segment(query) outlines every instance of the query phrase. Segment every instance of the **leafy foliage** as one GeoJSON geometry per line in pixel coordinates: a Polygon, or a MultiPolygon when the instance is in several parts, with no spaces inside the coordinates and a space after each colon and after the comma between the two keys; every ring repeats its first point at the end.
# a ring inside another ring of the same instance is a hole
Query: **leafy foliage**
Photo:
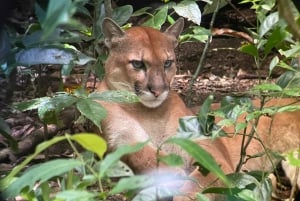
{"type": "MultiPolygon", "coordinates": [[[[132,170],[119,161],[123,156],[141,150],[148,142],[120,147],[113,152],[103,156],[107,149],[106,142],[98,136],[90,133],[82,133],[71,136],[67,134],[44,142],[37,146],[35,152],[14,168],[8,175],[1,179],[0,188],[6,198],[20,195],[29,200],[106,200],[107,196],[119,193],[124,193],[133,200],[153,200],[157,198],[169,197],[176,194],[175,190],[160,185],[165,182],[175,183],[188,179],[181,177],[165,177],[154,175],[133,176],[132,170]],[[73,141],[94,154],[78,153],[75,147],[76,159],[56,159],[32,166],[24,171],[28,165],[37,155],[51,146],[66,139],[73,146],[73,141]],[[58,181],[61,185],[58,192],[53,192],[48,183],[54,180],[58,181]],[[125,176],[115,184],[110,178],[125,176]],[[107,190],[103,190],[103,181],[112,186],[107,190]],[[97,155],[99,160],[94,159],[93,154],[97,155]]],[[[103,63],[105,56],[99,42],[103,42],[103,36],[100,25],[105,15],[103,6],[104,0],[97,1],[81,0],[74,1],[68,0],[49,0],[47,9],[37,2],[35,12],[38,22],[27,27],[26,34],[9,40],[15,48],[7,52],[7,57],[2,57],[0,62],[2,71],[9,75],[17,65],[24,65],[31,69],[33,65],[54,64],[62,65],[62,74],[69,75],[75,65],[81,65],[86,66],[87,71],[91,70],[99,77],[104,76],[103,63]],[[89,27],[74,19],[76,14],[80,14],[92,21],[89,27]],[[89,42],[89,48],[85,50],[77,49],[83,42],[89,42]],[[94,13],[87,10],[86,5],[93,6],[94,13]]],[[[245,130],[248,122],[256,120],[262,115],[272,115],[279,112],[300,110],[299,106],[292,105],[279,108],[255,108],[248,98],[225,97],[221,103],[221,108],[217,110],[211,110],[213,96],[209,96],[202,106],[198,116],[184,117],[179,121],[180,126],[175,137],[167,140],[164,144],[175,144],[183,149],[201,165],[222,180],[225,185],[221,188],[210,188],[198,193],[197,198],[201,200],[206,200],[205,193],[225,194],[226,200],[270,200],[271,185],[266,172],[235,173],[226,176],[211,155],[193,141],[193,138],[203,139],[223,137],[227,135],[221,128],[228,126],[233,126],[236,133],[245,130]],[[246,115],[245,122],[235,122],[242,115],[246,115]],[[215,123],[215,117],[221,117],[222,121],[215,123]]],[[[247,95],[255,96],[264,100],[271,97],[299,97],[299,67],[294,60],[298,55],[300,48],[299,43],[294,40],[275,8],[275,0],[262,1],[252,0],[243,0],[242,3],[252,3],[252,7],[257,14],[257,24],[256,31],[251,30],[255,43],[243,45],[239,50],[254,57],[258,70],[261,65],[274,50],[281,55],[272,57],[269,67],[270,71],[269,77],[275,68],[281,68],[287,70],[281,76],[276,83],[270,83],[268,79],[251,89],[247,95]]],[[[46,124],[60,124],[59,113],[69,107],[75,106],[80,113],[99,127],[102,119],[106,117],[106,112],[99,102],[107,101],[129,103],[137,102],[138,98],[132,93],[121,91],[112,91],[100,93],[89,93],[82,88],[71,93],[60,92],[48,97],[42,97],[16,104],[16,108],[23,111],[36,110],[41,121],[46,124]]],[[[167,21],[173,24],[172,11],[199,25],[201,21],[201,12],[195,0],[185,0],[177,3],[167,1],[152,13],[148,13],[149,7],[133,12],[132,6],[128,5],[115,8],[112,13],[112,18],[120,25],[124,25],[131,16],[139,16],[145,14],[151,16],[143,25],[159,28],[167,21]]],[[[195,39],[203,42],[207,40],[210,31],[198,26],[191,26],[181,38],[182,41],[195,39]]],[[[173,167],[182,165],[182,158],[174,153],[166,156],[157,159],[173,167]]],[[[12,148],[16,145],[10,134],[10,129],[0,117],[0,133],[10,140],[12,148]]],[[[207,4],[204,9],[203,13],[212,13],[216,8],[216,1],[206,0],[207,4]]],[[[291,165],[299,166],[299,161],[292,152],[287,157],[291,165]]],[[[220,7],[226,5],[227,1],[221,0],[220,7]]]]}

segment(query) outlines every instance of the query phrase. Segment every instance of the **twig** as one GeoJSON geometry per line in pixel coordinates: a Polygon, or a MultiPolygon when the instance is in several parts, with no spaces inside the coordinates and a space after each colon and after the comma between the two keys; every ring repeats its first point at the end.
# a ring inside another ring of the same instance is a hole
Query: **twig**
{"type": "Polygon", "coordinates": [[[210,22],[210,29],[211,31],[208,36],[208,39],[203,50],[199,63],[197,67],[196,71],[192,77],[192,78],[189,84],[188,95],[188,101],[187,105],[190,106],[191,104],[191,100],[193,100],[189,97],[191,97],[193,84],[194,84],[200,72],[203,67],[204,60],[206,56],[208,49],[209,46],[211,42],[212,38],[212,33],[213,27],[217,12],[218,12],[219,8],[220,0],[218,0],[217,3],[215,11],[213,13],[212,18],[210,22]]]}
{"type": "MultiPolygon", "coordinates": [[[[292,187],[289,199],[289,201],[292,201],[294,198],[295,193],[297,189],[297,181],[299,177],[299,166],[297,166],[295,171],[294,178],[292,182],[292,187]]],[[[297,157],[299,160],[300,156],[299,151],[297,151],[297,157]]],[[[300,146],[299,147],[300,149],[300,146]]]]}
{"type": "Polygon", "coordinates": [[[111,0],[106,0],[104,1],[105,9],[105,16],[111,18],[112,16],[112,9],[111,0]]]}

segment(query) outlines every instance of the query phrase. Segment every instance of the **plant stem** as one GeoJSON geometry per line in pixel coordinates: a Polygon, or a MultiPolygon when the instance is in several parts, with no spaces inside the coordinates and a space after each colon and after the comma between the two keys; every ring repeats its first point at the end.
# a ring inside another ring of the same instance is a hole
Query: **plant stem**
{"type": "Polygon", "coordinates": [[[105,10],[105,16],[111,18],[112,16],[112,9],[111,0],[104,0],[105,10]]]}
{"type": "MultiPolygon", "coordinates": [[[[256,132],[256,128],[259,122],[260,116],[257,119],[256,117],[254,124],[250,126],[252,127],[250,133],[249,133],[247,141],[246,140],[246,134],[247,128],[244,129],[243,139],[242,139],[240,155],[240,159],[238,164],[236,168],[236,172],[239,172],[241,169],[243,164],[244,164],[246,156],[248,146],[249,146],[254,137],[254,135],[256,132]]],[[[259,110],[261,111],[263,109],[265,102],[265,97],[262,97],[261,100],[260,106],[259,110]]],[[[247,124],[250,122],[246,122],[247,124]]]]}
{"type": "MultiPolygon", "coordinates": [[[[297,182],[299,175],[299,169],[300,167],[298,166],[297,165],[296,170],[294,176],[294,178],[292,182],[292,187],[289,200],[290,201],[294,200],[294,196],[297,189],[297,182]]],[[[300,158],[300,154],[298,149],[297,154],[297,159],[299,159],[300,158]]],[[[299,147],[300,149],[300,146],[299,147]]]]}
{"type": "Polygon", "coordinates": [[[95,170],[87,164],[84,161],[81,155],[75,146],[70,138],[70,135],[66,135],[66,138],[67,140],[74,152],[77,157],[80,158],[81,161],[86,164],[86,167],[90,170],[92,174],[96,176],[98,179],[99,188],[101,192],[104,192],[103,186],[101,180],[101,178],[99,178],[99,174],[97,174],[95,170]]]}
{"type": "MultiPolygon", "coordinates": [[[[212,31],[211,31],[208,36],[208,39],[203,50],[200,60],[197,67],[196,71],[193,76],[189,84],[188,95],[188,100],[187,105],[190,106],[191,104],[192,87],[200,72],[203,67],[204,60],[206,56],[209,45],[211,43],[212,39],[212,31]]],[[[212,18],[210,22],[210,30],[214,29],[213,28],[213,27],[217,12],[218,12],[220,0],[218,0],[217,3],[217,5],[215,11],[213,13],[212,18]]]]}

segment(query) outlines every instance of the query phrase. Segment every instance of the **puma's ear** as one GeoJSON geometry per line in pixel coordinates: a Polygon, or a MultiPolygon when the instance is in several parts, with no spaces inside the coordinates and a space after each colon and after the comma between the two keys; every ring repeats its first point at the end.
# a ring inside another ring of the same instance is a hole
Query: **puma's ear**
{"type": "Polygon", "coordinates": [[[112,43],[112,39],[115,37],[121,38],[122,37],[126,34],[125,33],[118,24],[111,19],[109,18],[104,18],[102,25],[102,31],[104,35],[105,39],[104,41],[106,46],[109,48],[111,48],[112,43]]]}
{"type": "Polygon", "coordinates": [[[177,40],[182,31],[184,27],[184,20],[183,18],[179,18],[175,23],[166,29],[165,33],[166,33],[173,36],[174,36],[177,40]]]}

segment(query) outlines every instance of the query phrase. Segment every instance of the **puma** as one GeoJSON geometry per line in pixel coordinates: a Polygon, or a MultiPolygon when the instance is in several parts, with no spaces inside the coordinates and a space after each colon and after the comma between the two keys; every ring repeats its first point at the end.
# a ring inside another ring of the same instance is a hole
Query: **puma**
{"type": "MultiPolygon", "coordinates": [[[[122,145],[132,145],[149,140],[151,141],[144,148],[136,153],[127,155],[123,160],[137,173],[147,173],[157,168],[157,148],[167,139],[176,134],[179,117],[193,115],[192,111],[187,108],[179,96],[174,92],[170,90],[170,84],[176,72],[176,60],[174,50],[177,44],[177,40],[184,26],[183,18],[178,20],[163,32],[147,27],[133,27],[124,31],[111,19],[105,18],[102,25],[103,33],[105,37],[105,44],[109,50],[109,55],[105,64],[105,77],[97,87],[97,91],[118,90],[125,90],[135,93],[139,98],[141,102],[129,104],[122,103],[100,102],[106,109],[108,113],[106,119],[101,122],[101,131],[108,143],[111,151],[122,145]]],[[[300,143],[300,111],[276,114],[273,118],[264,116],[260,118],[257,133],[268,148],[283,153],[297,149],[300,143]]],[[[240,146],[242,138],[239,134],[232,137],[225,137],[214,140],[199,140],[198,143],[212,155],[226,173],[234,172],[240,157],[240,146]]],[[[196,178],[202,186],[208,185],[216,178],[212,175],[203,176],[193,166],[193,160],[182,150],[176,146],[164,145],[160,151],[160,155],[175,153],[183,156],[185,163],[183,169],[196,178]]],[[[268,170],[272,167],[266,157],[252,158],[243,166],[242,170],[268,170]]],[[[247,150],[247,155],[257,154],[264,151],[260,143],[253,141],[247,150]]],[[[189,182],[182,186],[182,190],[188,193],[201,191],[200,187],[189,182]]],[[[268,106],[284,105],[294,103],[293,99],[273,99],[268,106]]],[[[234,133],[233,128],[225,128],[226,133],[234,133]]],[[[161,163],[159,168],[169,168],[161,163]]],[[[175,200],[185,200],[185,197],[180,197],[175,200]]],[[[259,103],[254,101],[255,106],[259,103]]]]}

